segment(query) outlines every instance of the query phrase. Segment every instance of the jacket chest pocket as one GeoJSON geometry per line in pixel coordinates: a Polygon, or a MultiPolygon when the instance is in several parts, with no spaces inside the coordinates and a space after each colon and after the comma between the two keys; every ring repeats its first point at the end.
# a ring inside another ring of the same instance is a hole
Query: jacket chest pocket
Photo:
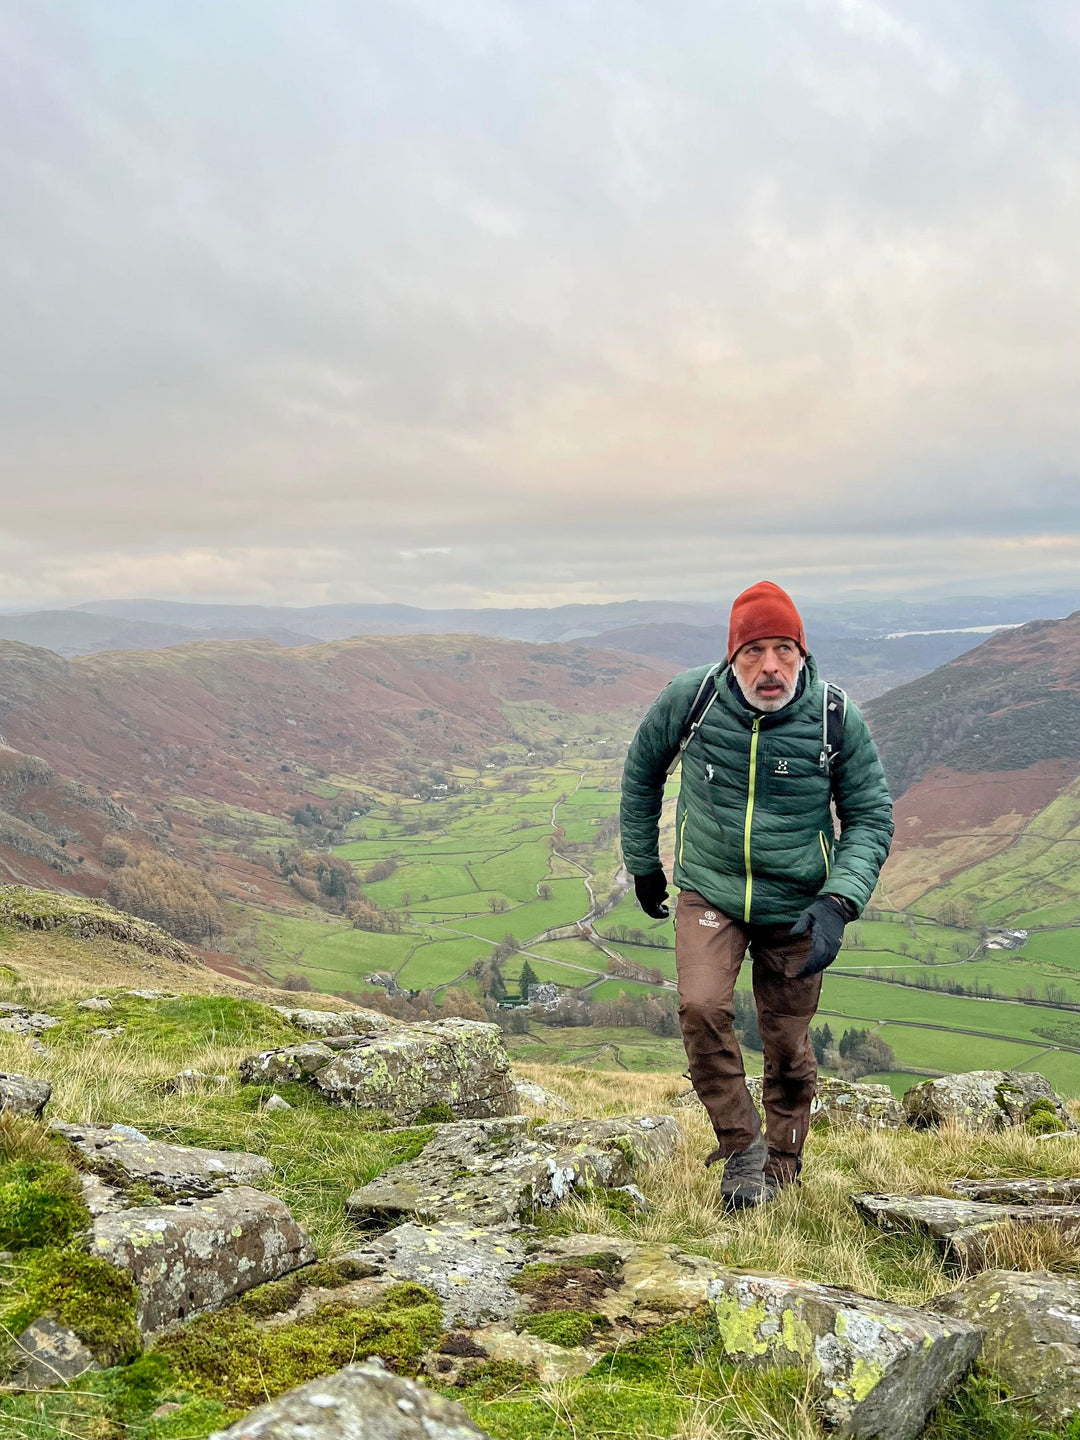
{"type": "Polygon", "coordinates": [[[819,805],[827,807],[830,796],[830,780],[827,770],[805,753],[795,753],[785,748],[782,742],[772,740],[759,747],[756,767],[755,790],[758,797],[766,796],[777,800],[784,809],[787,801],[802,810],[819,805]]]}

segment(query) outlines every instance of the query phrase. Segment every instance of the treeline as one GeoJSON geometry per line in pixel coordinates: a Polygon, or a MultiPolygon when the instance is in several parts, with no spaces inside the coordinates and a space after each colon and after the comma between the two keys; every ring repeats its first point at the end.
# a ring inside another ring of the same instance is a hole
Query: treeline
{"type": "Polygon", "coordinates": [[[159,854],[135,855],[118,841],[107,841],[108,863],[114,871],[105,893],[105,899],[116,908],[156,924],[183,941],[212,947],[224,938],[225,924],[219,901],[203,876],[175,860],[159,854]]]}
{"type": "Polygon", "coordinates": [[[842,1079],[855,1081],[869,1074],[892,1071],[897,1068],[896,1056],[891,1046],[877,1033],[868,1029],[847,1028],[837,1042],[827,1022],[821,1027],[811,1027],[810,1041],[819,1064],[832,1070],[842,1079]]]}

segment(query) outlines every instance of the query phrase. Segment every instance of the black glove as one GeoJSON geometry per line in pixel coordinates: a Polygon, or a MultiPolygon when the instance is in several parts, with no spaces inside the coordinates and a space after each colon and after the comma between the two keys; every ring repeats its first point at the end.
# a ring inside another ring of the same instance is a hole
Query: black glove
{"type": "Polygon", "coordinates": [[[841,897],[826,894],[820,896],[800,914],[791,931],[792,936],[809,932],[811,945],[808,963],[797,973],[796,978],[806,978],[822,972],[835,960],[841,946],[845,924],[855,916],[848,902],[841,897]]]}
{"type": "Polygon", "coordinates": [[[652,918],[660,920],[668,918],[669,909],[665,902],[667,898],[667,879],[662,869],[648,874],[634,877],[634,883],[636,898],[641,909],[652,918]]]}

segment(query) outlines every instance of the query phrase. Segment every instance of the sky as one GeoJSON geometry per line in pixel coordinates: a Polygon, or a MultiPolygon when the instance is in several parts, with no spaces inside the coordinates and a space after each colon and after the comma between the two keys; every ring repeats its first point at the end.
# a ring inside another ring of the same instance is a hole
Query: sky
{"type": "Polygon", "coordinates": [[[805,595],[1005,593],[1076,583],[1080,558],[1080,12],[1073,0],[396,0],[108,0],[9,0],[0,17],[0,608],[22,609],[125,596],[306,604],[356,600],[451,606],[538,605],[633,598],[713,599],[766,574],[805,595]]]}

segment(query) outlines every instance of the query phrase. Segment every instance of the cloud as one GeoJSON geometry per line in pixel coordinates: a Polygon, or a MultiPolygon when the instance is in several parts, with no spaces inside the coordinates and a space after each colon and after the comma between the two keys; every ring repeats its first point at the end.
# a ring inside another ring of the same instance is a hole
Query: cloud
{"type": "Polygon", "coordinates": [[[396,0],[373,11],[330,0],[299,10],[281,0],[182,7],[122,0],[110,7],[14,7],[0,38],[7,76],[0,125],[6,220],[0,234],[5,462],[0,474],[0,603],[144,593],[313,602],[315,596],[457,604],[690,594],[745,566],[823,585],[1025,584],[1033,543],[1061,557],[1080,534],[1080,292],[1080,110],[1075,16],[1055,0],[1037,0],[1019,19],[968,0],[787,0],[775,7],[628,4],[611,15],[570,1],[396,0]]]}

